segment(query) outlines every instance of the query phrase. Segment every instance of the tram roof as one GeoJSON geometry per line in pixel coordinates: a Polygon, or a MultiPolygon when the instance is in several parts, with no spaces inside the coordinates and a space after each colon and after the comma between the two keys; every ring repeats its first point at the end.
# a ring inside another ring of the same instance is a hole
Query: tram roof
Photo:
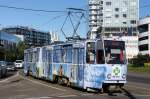
{"type": "MultiPolygon", "coordinates": [[[[62,41],[57,41],[53,43],[52,43],[49,45],[48,45],[41,47],[37,47],[26,49],[25,52],[28,51],[33,51],[34,49],[46,47],[55,46],[59,46],[70,45],[81,44],[85,44],[87,42],[96,42],[98,40],[102,40],[100,39],[84,39],[82,40],[72,40],[64,42],[62,41]]],[[[110,40],[119,41],[123,41],[123,40],[111,38],[104,38],[104,40],[110,40]]]]}

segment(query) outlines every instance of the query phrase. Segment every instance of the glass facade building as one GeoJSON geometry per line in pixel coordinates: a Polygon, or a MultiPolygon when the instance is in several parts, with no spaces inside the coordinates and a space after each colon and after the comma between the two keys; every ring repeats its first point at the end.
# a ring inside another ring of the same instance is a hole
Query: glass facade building
{"type": "Polygon", "coordinates": [[[23,35],[24,37],[24,41],[27,47],[29,47],[34,46],[34,47],[38,46],[42,46],[49,45],[51,41],[51,37],[49,33],[47,32],[39,31],[31,28],[19,26],[15,27],[10,27],[4,28],[1,30],[12,34],[23,35]]]}
{"type": "Polygon", "coordinates": [[[4,49],[4,50],[7,49],[5,50],[14,49],[15,48],[17,44],[22,40],[16,36],[15,35],[4,32],[0,31],[0,47],[4,49]]]}

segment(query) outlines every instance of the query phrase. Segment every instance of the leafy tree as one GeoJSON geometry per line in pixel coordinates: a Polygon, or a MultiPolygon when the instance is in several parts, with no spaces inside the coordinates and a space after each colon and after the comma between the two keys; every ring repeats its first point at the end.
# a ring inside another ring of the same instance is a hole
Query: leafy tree
{"type": "Polygon", "coordinates": [[[11,49],[7,50],[9,49],[4,49],[0,51],[0,55],[1,53],[0,58],[1,60],[5,60],[5,58],[7,62],[8,61],[12,62],[18,59],[22,60],[24,57],[24,50],[26,47],[24,42],[19,42],[15,48],[11,49]]]}
{"type": "Polygon", "coordinates": [[[16,48],[16,52],[14,53],[16,53],[16,57],[17,59],[21,59],[21,61],[24,57],[24,51],[26,47],[24,42],[19,42],[16,48]]]}
{"type": "Polygon", "coordinates": [[[138,67],[139,66],[144,66],[144,63],[149,62],[150,62],[150,55],[144,55],[138,54],[140,55],[136,55],[138,56],[134,58],[129,61],[129,63],[133,65],[134,66],[138,67]]]}

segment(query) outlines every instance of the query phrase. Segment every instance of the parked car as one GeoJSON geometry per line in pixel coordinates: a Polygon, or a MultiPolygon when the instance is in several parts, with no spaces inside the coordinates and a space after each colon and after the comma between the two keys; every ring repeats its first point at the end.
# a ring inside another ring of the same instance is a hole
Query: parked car
{"type": "Polygon", "coordinates": [[[19,69],[23,68],[23,60],[16,60],[14,64],[15,64],[15,68],[19,69]]]}
{"type": "Polygon", "coordinates": [[[15,65],[13,62],[7,62],[7,70],[10,71],[15,71],[16,70],[15,65]]]}
{"type": "Polygon", "coordinates": [[[5,77],[7,73],[7,69],[6,62],[4,61],[0,61],[0,78],[5,77]]]}

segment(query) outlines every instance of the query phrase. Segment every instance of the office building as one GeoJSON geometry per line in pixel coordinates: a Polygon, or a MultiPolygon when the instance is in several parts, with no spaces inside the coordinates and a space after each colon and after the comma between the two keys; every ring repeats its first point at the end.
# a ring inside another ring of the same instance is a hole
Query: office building
{"type": "Polygon", "coordinates": [[[6,58],[4,53],[6,53],[8,51],[15,50],[15,48],[16,48],[18,43],[22,41],[21,40],[19,37],[15,36],[15,35],[0,31],[0,60],[4,60],[6,58]]]}
{"type": "Polygon", "coordinates": [[[139,48],[140,54],[144,54],[142,55],[149,54],[150,56],[150,17],[146,17],[142,19],[139,21],[139,27],[138,25],[139,31],[139,48]]]}
{"type": "Polygon", "coordinates": [[[4,32],[0,31],[0,47],[6,50],[10,50],[14,49],[19,42],[21,42],[21,39],[18,37],[12,34],[11,34],[4,32]]]}
{"type": "Polygon", "coordinates": [[[124,35],[131,36],[135,35],[134,36],[138,34],[137,27],[138,22],[139,18],[139,0],[89,0],[89,26],[91,33],[89,36],[93,39],[94,38],[97,36],[102,35],[101,33],[106,36],[111,36],[109,35],[116,36],[124,35]]]}
{"type": "Polygon", "coordinates": [[[18,35],[22,35],[24,36],[24,40],[25,44],[27,47],[31,47],[32,45],[32,47],[41,46],[49,45],[51,41],[51,37],[49,33],[47,32],[40,31],[32,28],[19,26],[15,26],[17,27],[7,27],[2,29],[2,31],[8,32],[9,33],[18,35]]]}

